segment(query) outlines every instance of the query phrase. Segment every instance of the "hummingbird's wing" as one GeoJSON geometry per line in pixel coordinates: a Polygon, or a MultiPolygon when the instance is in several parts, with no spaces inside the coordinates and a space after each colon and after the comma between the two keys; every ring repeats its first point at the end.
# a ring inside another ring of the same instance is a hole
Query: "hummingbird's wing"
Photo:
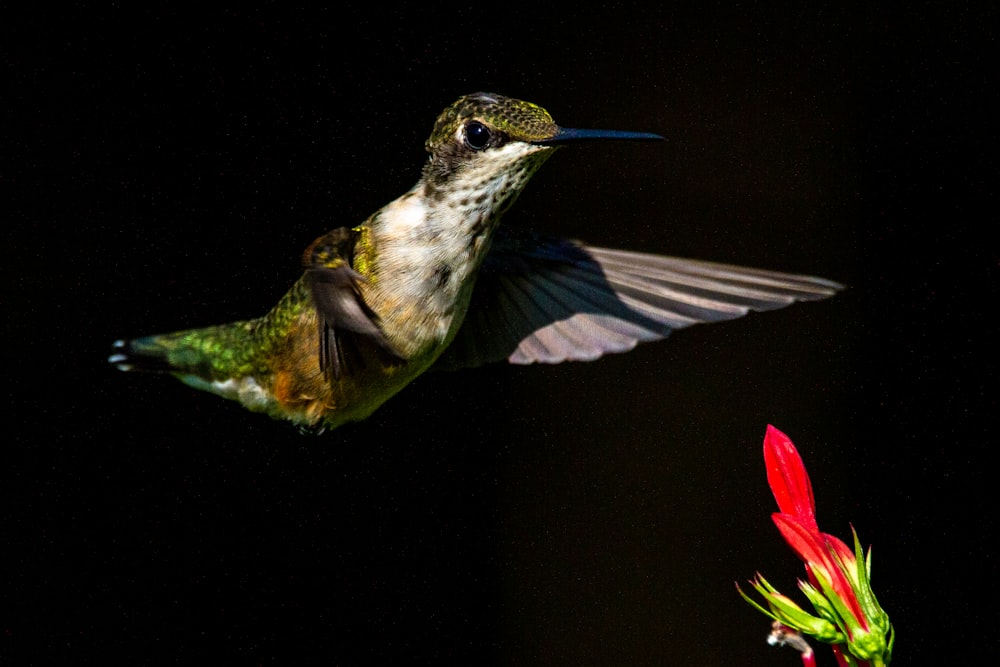
{"type": "Polygon", "coordinates": [[[319,368],[330,379],[338,379],[348,358],[361,359],[357,351],[357,337],[362,337],[374,343],[386,363],[400,363],[404,360],[396,353],[378,326],[377,317],[366,305],[358,288],[358,283],[367,279],[350,266],[356,234],[352,229],[338,228],[320,237],[306,249],[303,259],[305,274],[317,314],[319,333],[319,368]]]}
{"type": "Polygon", "coordinates": [[[637,343],[666,337],[672,330],[699,323],[739,318],[751,310],[762,311],[780,308],[797,301],[818,300],[832,295],[843,286],[825,279],[701,261],[588,246],[578,242],[500,227],[476,283],[466,318],[453,343],[440,357],[434,368],[462,368],[503,360],[518,364],[553,363],[574,360],[593,360],[605,354],[631,350],[637,343]]]}

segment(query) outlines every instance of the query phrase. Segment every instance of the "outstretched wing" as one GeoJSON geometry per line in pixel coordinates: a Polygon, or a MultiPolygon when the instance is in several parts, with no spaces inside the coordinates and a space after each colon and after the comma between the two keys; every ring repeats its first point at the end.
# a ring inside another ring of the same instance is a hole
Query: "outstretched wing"
{"type": "Polygon", "coordinates": [[[466,318],[455,340],[439,359],[435,368],[469,367],[506,359],[512,364],[555,363],[573,360],[593,360],[605,354],[631,350],[637,343],[664,338],[675,329],[701,323],[739,318],[751,310],[764,311],[783,307],[794,302],[827,298],[843,287],[837,283],[820,278],[686,259],[588,246],[577,242],[501,227],[478,278],[466,318]]]}
{"type": "Polygon", "coordinates": [[[358,285],[365,277],[353,269],[350,264],[357,233],[347,228],[338,228],[317,239],[305,251],[303,261],[317,315],[319,331],[319,368],[329,379],[339,379],[348,358],[358,358],[356,346],[359,337],[369,340],[383,353],[388,364],[403,361],[390,344],[379,327],[376,316],[363,301],[358,285]]]}

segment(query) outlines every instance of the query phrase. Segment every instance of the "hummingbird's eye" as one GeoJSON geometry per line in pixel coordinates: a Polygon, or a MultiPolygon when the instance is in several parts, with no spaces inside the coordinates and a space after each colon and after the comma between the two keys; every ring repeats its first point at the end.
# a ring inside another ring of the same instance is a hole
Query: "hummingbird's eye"
{"type": "Polygon", "coordinates": [[[478,151],[486,148],[490,141],[492,136],[491,130],[483,124],[477,121],[471,121],[465,127],[465,143],[471,148],[478,151]]]}

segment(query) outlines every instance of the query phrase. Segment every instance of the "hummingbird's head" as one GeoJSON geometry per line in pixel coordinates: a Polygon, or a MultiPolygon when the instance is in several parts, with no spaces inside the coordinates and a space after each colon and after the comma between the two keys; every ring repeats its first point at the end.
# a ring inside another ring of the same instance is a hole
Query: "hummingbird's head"
{"type": "Polygon", "coordinates": [[[442,112],[435,123],[434,129],[426,144],[427,151],[433,155],[449,144],[456,143],[465,144],[471,151],[480,151],[497,147],[510,141],[527,142],[546,139],[557,133],[559,128],[545,109],[532,103],[490,93],[480,92],[462,97],[442,112]]]}
{"type": "Polygon", "coordinates": [[[536,140],[544,140],[558,133],[559,128],[546,110],[534,104],[494,94],[482,92],[464,96],[441,113],[425,146],[430,155],[424,178],[435,188],[463,184],[469,189],[487,190],[494,178],[509,183],[512,176],[521,176],[512,180],[521,186],[552,152],[553,147],[531,143],[536,140]]]}
{"type": "Polygon", "coordinates": [[[545,109],[535,104],[491,93],[481,92],[463,96],[441,113],[425,146],[431,157],[424,170],[424,179],[430,193],[442,196],[449,192],[461,191],[492,203],[492,208],[499,209],[505,204],[509,204],[534,173],[559,145],[575,141],[604,140],[652,141],[663,139],[657,134],[595,130],[578,130],[559,127],[545,109]]]}

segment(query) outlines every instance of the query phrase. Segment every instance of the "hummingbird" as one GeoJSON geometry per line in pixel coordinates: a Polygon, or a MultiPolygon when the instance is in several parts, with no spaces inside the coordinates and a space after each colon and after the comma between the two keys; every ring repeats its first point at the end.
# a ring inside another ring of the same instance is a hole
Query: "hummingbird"
{"type": "Polygon", "coordinates": [[[316,433],[365,418],[421,374],[431,369],[458,369],[500,361],[523,364],[588,360],[632,349],[637,343],[664,338],[676,329],[703,322],[716,322],[833,295],[843,286],[822,278],[593,246],[499,223],[534,173],[560,146],[589,141],[660,141],[664,137],[650,133],[563,128],[539,105],[491,93],[465,94],[440,114],[425,145],[429,157],[415,186],[356,226],[338,228],[321,235],[303,252],[301,277],[268,313],[255,319],[113,342],[109,363],[121,370],[169,373],[188,384],[316,433]]]}

